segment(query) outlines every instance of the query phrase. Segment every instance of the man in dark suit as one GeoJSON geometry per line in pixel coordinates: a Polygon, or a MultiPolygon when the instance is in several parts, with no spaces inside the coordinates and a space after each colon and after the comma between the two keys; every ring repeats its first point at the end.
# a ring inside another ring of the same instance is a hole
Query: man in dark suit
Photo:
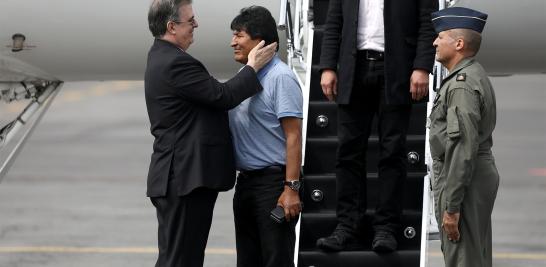
{"type": "Polygon", "coordinates": [[[156,266],[203,266],[204,253],[211,223],[214,205],[219,191],[228,190],[234,186],[235,172],[233,148],[228,123],[227,111],[262,89],[256,74],[274,55],[276,44],[272,44],[264,48],[262,43],[252,50],[247,63],[234,78],[222,84],[211,77],[203,65],[186,52],[193,40],[193,31],[198,25],[193,13],[191,0],[155,0],[150,7],[148,18],[150,30],[156,39],[149,52],[145,76],[145,96],[152,134],[155,138],[148,176],[147,195],[157,209],[159,254],[156,266]]]}
{"type": "Polygon", "coordinates": [[[331,235],[317,240],[317,247],[329,250],[342,250],[352,243],[356,241],[361,231],[360,226],[367,207],[366,200],[366,151],[371,130],[373,117],[377,114],[380,153],[378,167],[381,192],[372,224],[375,232],[372,249],[379,252],[392,252],[398,247],[395,235],[399,228],[403,187],[407,169],[405,156],[407,131],[409,123],[412,100],[420,100],[428,94],[428,75],[431,71],[434,60],[434,49],[430,42],[436,37],[430,21],[430,13],[437,10],[437,0],[330,0],[328,15],[324,29],[321,59],[321,86],[324,94],[331,101],[336,101],[338,105],[338,150],[336,168],[337,190],[337,213],[338,225],[331,235]]]}

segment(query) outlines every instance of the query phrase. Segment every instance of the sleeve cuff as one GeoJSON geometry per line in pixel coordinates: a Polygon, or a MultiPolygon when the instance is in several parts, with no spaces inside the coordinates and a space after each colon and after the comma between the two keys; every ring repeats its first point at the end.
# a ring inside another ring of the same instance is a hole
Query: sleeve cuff
{"type": "Polygon", "coordinates": [[[279,119],[287,117],[295,117],[301,119],[303,119],[303,115],[302,113],[290,112],[282,112],[277,115],[278,120],[279,119]]]}
{"type": "Polygon", "coordinates": [[[426,65],[415,63],[413,65],[413,70],[419,69],[422,70],[426,71],[430,74],[432,73],[433,65],[434,64],[428,65],[426,65]]]}
{"type": "Polygon", "coordinates": [[[460,207],[458,206],[452,206],[448,205],[446,209],[447,212],[450,213],[459,213],[460,211],[460,207]]]}

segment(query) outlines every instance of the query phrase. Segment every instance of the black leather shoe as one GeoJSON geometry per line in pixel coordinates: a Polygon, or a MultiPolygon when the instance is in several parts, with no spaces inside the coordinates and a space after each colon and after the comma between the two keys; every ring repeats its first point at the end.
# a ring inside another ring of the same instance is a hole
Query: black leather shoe
{"type": "Polygon", "coordinates": [[[397,248],[397,243],[396,239],[392,233],[387,231],[377,231],[374,236],[374,238],[372,244],[372,249],[376,252],[383,253],[392,252],[396,250],[397,248]]]}
{"type": "Polygon", "coordinates": [[[319,238],[316,243],[316,246],[321,249],[329,251],[340,251],[346,249],[349,244],[353,244],[356,240],[354,236],[344,231],[339,230],[335,230],[331,235],[327,237],[319,238]]]}

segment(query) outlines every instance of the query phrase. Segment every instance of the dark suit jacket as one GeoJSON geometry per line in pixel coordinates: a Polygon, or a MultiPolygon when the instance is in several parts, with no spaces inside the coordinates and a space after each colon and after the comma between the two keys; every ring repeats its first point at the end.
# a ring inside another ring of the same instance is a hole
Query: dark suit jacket
{"type": "MultiPolygon", "coordinates": [[[[388,104],[406,104],[410,103],[409,83],[411,74],[414,69],[421,69],[431,72],[434,61],[435,50],[432,44],[436,35],[431,23],[430,13],[438,10],[438,0],[384,0],[385,61],[385,86],[386,100],[388,104]]],[[[336,70],[338,77],[338,89],[337,104],[348,104],[352,90],[357,51],[356,47],[359,5],[359,0],[330,0],[328,14],[324,28],[320,65],[321,70],[326,69],[336,70]]]]}
{"type": "Polygon", "coordinates": [[[244,67],[235,77],[224,83],[220,83],[211,76],[200,62],[176,46],[164,40],[156,39],[149,52],[145,75],[145,94],[147,109],[151,125],[151,133],[155,138],[147,182],[147,197],[157,197],[166,195],[169,178],[173,179],[178,195],[184,195],[199,187],[205,187],[221,191],[232,188],[235,181],[235,168],[232,142],[228,124],[227,111],[262,89],[255,72],[251,67],[244,67]]]}

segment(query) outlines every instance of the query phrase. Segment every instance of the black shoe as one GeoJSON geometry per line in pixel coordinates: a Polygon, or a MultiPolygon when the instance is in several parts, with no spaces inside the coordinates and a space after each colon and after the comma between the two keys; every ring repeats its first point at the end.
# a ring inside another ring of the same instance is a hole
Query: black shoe
{"type": "Polygon", "coordinates": [[[374,238],[372,244],[372,249],[376,252],[383,253],[392,252],[396,250],[397,248],[397,243],[396,239],[392,233],[387,231],[377,231],[374,236],[374,238]]]}
{"type": "Polygon", "coordinates": [[[348,245],[354,243],[356,239],[353,235],[341,230],[336,229],[331,235],[327,237],[319,238],[316,243],[316,246],[321,249],[329,251],[340,251],[346,249],[348,245]]]}

